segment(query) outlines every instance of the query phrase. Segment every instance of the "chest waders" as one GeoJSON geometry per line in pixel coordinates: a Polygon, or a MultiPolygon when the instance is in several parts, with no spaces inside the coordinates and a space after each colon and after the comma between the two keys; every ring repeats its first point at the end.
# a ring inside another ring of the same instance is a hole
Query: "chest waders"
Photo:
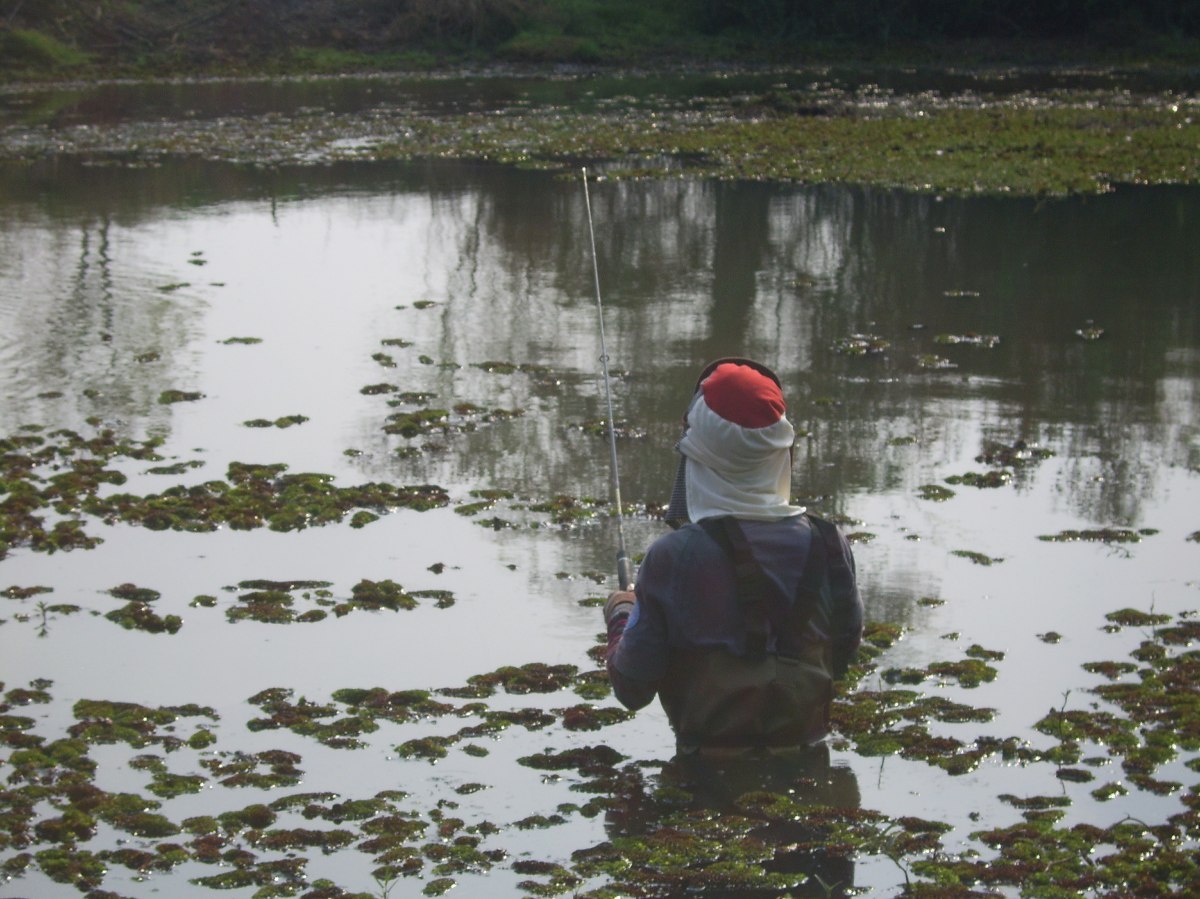
{"type": "Polygon", "coordinates": [[[807,562],[790,608],[769,602],[769,584],[735,517],[723,517],[701,520],[700,525],[720,545],[734,567],[737,583],[737,600],[746,628],[746,655],[737,655],[722,648],[696,648],[674,653],[658,693],[682,752],[705,750],[780,749],[810,746],[828,735],[833,676],[832,650],[827,640],[813,640],[805,635],[812,618],[830,605],[829,558],[840,546],[833,524],[807,514],[813,532],[807,562]],[[771,635],[776,639],[774,651],[767,651],[771,635]]]}

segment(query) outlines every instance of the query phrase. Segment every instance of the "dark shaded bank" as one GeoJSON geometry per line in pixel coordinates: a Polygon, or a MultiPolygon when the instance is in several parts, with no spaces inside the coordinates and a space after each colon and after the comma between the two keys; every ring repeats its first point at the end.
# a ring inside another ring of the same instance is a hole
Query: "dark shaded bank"
{"type": "Polygon", "coordinates": [[[853,59],[939,64],[973,61],[1197,64],[1200,59],[1200,6],[1185,0],[1062,0],[1056,3],[913,0],[909,2],[782,0],[379,0],[352,3],[312,0],[103,0],[82,4],[68,0],[5,0],[0,5],[0,75],[14,78],[112,75],[329,72],[362,69],[424,69],[467,64],[551,64],[778,63],[791,64],[853,59]]]}

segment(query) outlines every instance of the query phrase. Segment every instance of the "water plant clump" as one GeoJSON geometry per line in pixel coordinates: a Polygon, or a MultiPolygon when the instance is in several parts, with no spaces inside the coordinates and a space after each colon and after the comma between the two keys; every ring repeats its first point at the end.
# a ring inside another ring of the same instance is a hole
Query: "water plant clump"
{"type": "Polygon", "coordinates": [[[547,514],[552,523],[565,527],[573,525],[596,516],[598,508],[608,506],[607,501],[584,497],[574,497],[560,494],[542,502],[534,503],[528,507],[530,511],[547,514]]]}
{"type": "Polygon", "coordinates": [[[972,486],[979,488],[999,488],[1011,484],[1013,477],[1012,471],[1005,469],[994,469],[984,472],[968,472],[961,475],[956,475],[945,478],[948,484],[972,486]]]}
{"type": "Polygon", "coordinates": [[[977,565],[985,566],[990,566],[1004,561],[1003,558],[992,557],[977,551],[959,549],[950,551],[950,555],[966,559],[977,565]]]}
{"type": "Polygon", "coordinates": [[[1117,543],[1139,543],[1143,537],[1140,532],[1124,528],[1101,528],[1099,529],[1067,529],[1053,535],[1039,535],[1038,539],[1047,542],[1088,542],[1117,543]]]}
{"type": "Polygon", "coordinates": [[[981,334],[974,332],[969,332],[962,334],[942,333],[934,336],[935,344],[954,346],[962,345],[986,349],[992,349],[999,345],[1001,339],[996,335],[981,334]]]}
{"type": "Polygon", "coordinates": [[[336,522],[359,508],[377,512],[405,508],[420,511],[445,505],[450,501],[444,490],[432,485],[400,487],[380,482],[352,487],[337,487],[328,475],[308,473],[287,475],[285,465],[253,465],[230,463],[227,481],[212,481],[190,487],[171,488],[161,494],[139,497],[128,494],[89,497],[83,510],[108,522],[120,521],[157,530],[211,531],[225,525],[234,529],[252,529],[265,526],[278,531],[289,531],[336,522]]]}
{"type": "Polygon", "coordinates": [[[10,547],[26,546],[45,553],[95,547],[101,540],[87,533],[85,517],[67,517],[51,522],[46,519],[51,510],[63,516],[91,516],[109,524],[124,522],[155,530],[210,531],[223,527],[250,529],[264,527],[284,531],[332,523],[363,509],[376,514],[400,508],[422,511],[447,505],[450,499],[443,489],[434,485],[398,486],[381,482],[349,487],[335,486],[331,476],[311,473],[287,474],[287,465],[230,463],[226,481],[215,480],[143,496],[126,493],[100,494],[104,485],[122,485],[125,475],[107,466],[118,459],[159,461],[160,437],[138,442],[119,438],[107,428],[88,438],[64,429],[43,437],[22,436],[0,440],[3,465],[0,475],[6,488],[0,503],[0,559],[10,547]],[[62,472],[63,460],[69,460],[70,472],[62,472]]]}
{"type": "Polygon", "coordinates": [[[493,360],[477,363],[472,363],[472,367],[478,368],[486,372],[494,374],[513,374],[520,373],[544,376],[550,373],[551,369],[545,365],[530,363],[516,363],[505,361],[497,361],[493,360]]]}
{"type": "Polygon", "coordinates": [[[120,609],[114,610],[105,614],[105,618],[128,630],[137,630],[157,634],[163,633],[172,634],[177,633],[184,625],[181,617],[173,614],[159,615],[146,602],[134,601],[128,603],[120,609]]]}
{"type": "Polygon", "coordinates": [[[170,389],[162,391],[159,395],[158,402],[163,405],[197,401],[205,397],[201,392],[193,391],[186,391],[178,389],[170,389]]]}
{"type": "Polygon", "coordinates": [[[248,420],[243,422],[244,426],[254,428],[267,428],[272,427],[284,429],[307,422],[310,419],[306,416],[298,414],[282,416],[273,420],[259,418],[248,420]]]}
{"type": "Polygon", "coordinates": [[[877,335],[869,334],[853,334],[835,341],[832,347],[833,351],[840,355],[857,356],[880,355],[891,345],[889,341],[877,335]]]}
{"type": "Polygon", "coordinates": [[[1054,456],[1054,451],[1019,439],[1010,444],[992,441],[986,443],[980,455],[976,456],[976,462],[1007,468],[1018,468],[1043,461],[1054,456]]]}
{"type": "Polygon", "coordinates": [[[147,588],[143,588],[127,582],[107,590],[108,594],[116,598],[132,602],[139,602],[143,603],[152,602],[160,598],[161,594],[157,591],[147,588]]]}
{"type": "Polygon", "coordinates": [[[947,358],[934,354],[928,353],[916,355],[914,360],[918,369],[927,370],[944,370],[955,369],[959,366],[947,358]]]}
{"type": "Polygon", "coordinates": [[[937,484],[925,484],[920,487],[919,491],[921,498],[930,500],[936,502],[943,502],[956,496],[955,491],[937,484]]]}

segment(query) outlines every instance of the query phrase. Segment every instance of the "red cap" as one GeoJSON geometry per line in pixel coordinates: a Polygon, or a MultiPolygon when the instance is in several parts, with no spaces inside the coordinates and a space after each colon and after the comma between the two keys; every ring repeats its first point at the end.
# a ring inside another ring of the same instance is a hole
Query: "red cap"
{"type": "Polygon", "coordinates": [[[786,414],[786,406],[779,385],[755,368],[737,363],[722,363],[701,384],[704,399],[709,408],[724,419],[745,428],[756,429],[767,427],[779,421],[786,414]]]}

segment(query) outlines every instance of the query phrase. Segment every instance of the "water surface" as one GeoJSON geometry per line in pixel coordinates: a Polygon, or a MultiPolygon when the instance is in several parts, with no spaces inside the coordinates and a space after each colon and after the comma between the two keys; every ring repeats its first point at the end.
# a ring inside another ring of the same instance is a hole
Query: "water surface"
{"type": "MultiPolygon", "coordinates": [[[[458,162],[263,168],[184,160],[131,169],[62,159],[0,169],[0,434],[29,425],[162,438],[165,462],[200,463],[176,475],[150,474],[151,463],[120,460],[131,494],[225,478],[230,462],[286,463],[292,472],[324,472],[340,483],[439,484],[451,504],[429,511],[398,510],[368,525],[188,534],[86,520],[100,547],[49,555],[16,546],[0,562],[0,587],[44,585],[52,594],[0,601],[0,678],[8,690],[47,678],[54,701],[21,709],[47,739],[62,735],[79,698],[215,708],[216,754],[286,748],[303,755],[304,789],[361,798],[400,788],[420,810],[453,800],[462,819],[495,822],[508,857],[559,861],[606,839],[604,819],[577,815],[543,831],[512,823],[581,799],[563,783],[515,762],[529,753],[603,743],[636,761],[668,758],[670,735],[657,709],[594,733],[513,728],[489,740],[483,759],[454,750],[438,764],[396,758],[395,747],[412,736],[457,730],[458,721],[382,726],[361,749],[335,750],[285,731],[248,731],[255,693],[276,686],[322,703],[338,688],[441,689],[506,665],[540,662],[592,668],[601,615],[580,602],[614,587],[615,528],[605,506],[577,526],[562,527],[528,508],[556,497],[607,498],[607,447],[588,427],[603,416],[597,323],[583,194],[578,178],[458,162]],[[324,580],[341,599],[363,578],[453,593],[452,607],[366,612],[286,625],[226,620],[243,581],[324,580]],[[514,415],[459,415],[454,431],[407,438],[383,431],[396,394],[362,391],[377,384],[514,415]],[[183,616],[175,635],[122,630],[102,615],[121,604],[105,591],[129,582],[161,592],[154,609],[183,616]],[[486,513],[460,514],[481,489],[512,494],[486,513]],[[37,600],[82,606],[80,614],[40,616],[37,600]],[[294,427],[248,428],[246,421],[304,415],[294,427]],[[160,404],[165,389],[199,392],[195,402],[160,404]],[[189,605],[197,594],[217,597],[215,607],[189,605]]],[[[1004,654],[996,680],[969,691],[951,683],[920,688],[1000,712],[969,731],[1046,742],[1031,726],[1052,707],[1088,707],[1086,662],[1123,658],[1145,634],[1105,631],[1105,614],[1129,606],[1174,616],[1200,607],[1200,397],[1200,190],[1139,188],[1073,200],[950,199],[852,188],[730,183],[599,181],[591,193],[616,410],[627,539],[638,550],[664,530],[655,513],[669,494],[678,424],[700,366],[721,354],[753,355],[780,372],[798,432],[794,493],[852,533],[868,617],[907,628],[881,667],[921,666],[977,645],[1004,654]],[[1049,451],[994,489],[945,481],[998,468],[977,456],[1018,441],[1049,451]],[[1049,542],[1038,537],[1105,528],[1145,531],[1137,543],[1049,542]],[[955,491],[942,503],[921,496],[929,483],[955,491]],[[976,565],[961,550],[997,560],[976,565]]],[[[1136,788],[1104,804],[1044,766],[1010,766],[991,760],[957,779],[917,761],[861,756],[835,743],[836,763],[855,777],[864,808],[949,822],[955,848],[983,821],[1003,825],[1019,817],[998,796],[1069,794],[1069,821],[1162,820],[1181,804],[1136,788]]],[[[214,786],[163,806],[175,821],[281,795],[214,786]]],[[[308,870],[351,890],[374,890],[367,853],[314,854],[308,870]]],[[[210,868],[192,863],[143,883],[114,867],[104,887],[139,896],[148,888],[179,895],[210,868]]],[[[148,777],[127,767],[128,747],[97,747],[97,783],[109,790],[144,791],[148,777]]],[[[456,873],[460,894],[481,895],[522,879],[506,865],[456,873]]],[[[894,864],[875,856],[859,860],[855,883],[887,896],[903,881],[894,864]]],[[[73,896],[31,870],[0,893],[73,896]]],[[[1194,785],[1196,775],[1174,762],[1169,773],[1194,785]]],[[[195,773],[203,752],[171,764],[195,773]]],[[[104,829],[88,848],[122,838],[104,829]]]]}

